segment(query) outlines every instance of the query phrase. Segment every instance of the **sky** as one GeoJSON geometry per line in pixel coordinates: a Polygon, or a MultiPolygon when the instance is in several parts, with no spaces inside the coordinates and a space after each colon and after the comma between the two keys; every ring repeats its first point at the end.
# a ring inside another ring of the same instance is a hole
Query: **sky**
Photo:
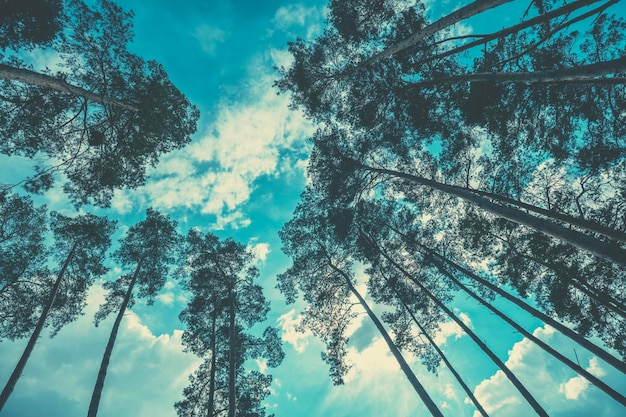
{"type": "MultiPolygon", "coordinates": [[[[343,386],[333,387],[320,353],[325,347],[310,334],[295,331],[303,304],[287,305],[276,287],[276,276],[291,264],[282,252],[278,232],[291,215],[306,182],[307,139],[316,128],[297,111],[288,110],[289,96],[278,95],[272,84],[277,77],[274,67],[289,64],[287,42],[298,37],[312,39],[324,29],[325,1],[174,0],[118,0],[118,5],[135,11],[133,53],[162,63],[176,86],[202,111],[198,129],[190,145],[161,158],[144,187],[115,193],[111,209],[82,209],[117,219],[122,226],[115,237],[121,237],[127,227],[143,219],[149,205],[172,216],[183,234],[192,226],[243,242],[257,254],[260,279],[272,309],[262,326],[273,325],[281,329],[286,357],[281,367],[266,370],[263,362],[247,364],[273,375],[272,394],[266,399],[267,409],[277,417],[410,416],[428,414],[368,318],[361,313],[350,329],[349,360],[353,365],[343,386]]],[[[124,317],[105,384],[98,416],[175,417],[174,402],[180,400],[189,375],[201,360],[183,351],[181,343],[183,328],[177,317],[188,299],[176,280],[170,280],[151,307],[139,303],[124,317]]],[[[39,341],[2,417],[72,417],[85,415],[113,317],[93,327],[93,316],[105,293],[98,284],[91,289],[85,314],[50,340],[46,334],[39,341]]],[[[577,416],[614,417],[626,414],[621,406],[546,355],[473,301],[458,297],[453,304],[456,313],[493,348],[552,416],[577,416]]],[[[524,417],[533,413],[502,374],[453,323],[442,323],[436,339],[490,414],[501,417],[524,417]]],[[[501,301],[501,306],[529,331],[580,364],[626,394],[626,377],[541,323],[501,301]]],[[[444,366],[435,375],[426,371],[417,358],[407,357],[417,375],[446,416],[474,416],[474,409],[444,366]]],[[[27,341],[0,342],[0,381],[6,381],[27,341]]],[[[75,213],[60,190],[53,189],[42,198],[51,209],[68,215],[75,213]]],[[[14,157],[2,159],[2,180],[23,174],[26,161],[14,157]]],[[[115,279],[122,271],[114,267],[104,279],[115,279]]],[[[35,53],[32,58],[45,64],[51,57],[35,53]]],[[[471,30],[471,21],[456,28],[459,33],[471,30]]],[[[503,23],[513,17],[503,12],[497,16],[503,23]]]]}

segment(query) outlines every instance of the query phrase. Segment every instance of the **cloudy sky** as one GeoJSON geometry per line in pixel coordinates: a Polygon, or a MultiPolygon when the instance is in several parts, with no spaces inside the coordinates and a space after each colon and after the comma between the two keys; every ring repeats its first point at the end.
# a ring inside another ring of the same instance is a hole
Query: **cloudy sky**
{"type": "MultiPolygon", "coordinates": [[[[195,226],[247,244],[257,253],[262,282],[272,307],[267,324],[281,327],[287,357],[279,368],[267,371],[274,375],[273,394],[267,398],[268,412],[280,417],[428,415],[366,315],[361,315],[350,330],[349,359],[353,366],[344,386],[333,387],[320,354],[324,346],[310,335],[295,332],[302,304],[286,305],[276,287],[276,275],[289,267],[289,261],[281,252],[277,231],[289,218],[304,187],[308,141],[313,128],[299,113],[288,110],[288,96],[277,95],[271,84],[277,76],[273,68],[290,62],[285,44],[298,36],[310,39],[321,32],[324,22],[324,1],[164,0],[119,0],[119,5],[135,11],[135,40],[131,47],[134,53],[162,63],[173,81],[203,112],[192,144],[161,159],[144,188],[116,193],[111,210],[95,210],[131,225],[142,219],[148,205],[167,213],[178,221],[181,233],[195,226]]],[[[182,389],[200,360],[181,350],[182,327],[177,318],[187,299],[174,280],[168,283],[152,308],[139,304],[125,316],[112,359],[98,416],[174,417],[173,403],[181,398],[182,389]]],[[[92,316],[105,297],[102,288],[93,287],[84,317],[63,329],[53,340],[42,336],[11,399],[2,413],[2,417],[72,417],[85,415],[98,368],[112,322],[112,317],[94,329],[92,316]]],[[[463,298],[454,301],[455,311],[490,345],[553,416],[578,416],[613,417],[626,414],[624,408],[552,359],[472,301],[463,298]]],[[[486,409],[495,416],[512,417],[532,415],[532,411],[498,370],[454,324],[443,322],[436,338],[452,363],[461,371],[486,409]]],[[[626,387],[626,378],[542,324],[503,303],[502,307],[528,330],[615,387],[626,387]]],[[[437,375],[430,374],[410,356],[417,376],[447,416],[474,416],[474,410],[448,371],[442,367],[437,375]]],[[[27,341],[0,342],[0,381],[6,381],[27,341]]],[[[59,189],[44,196],[51,210],[73,213],[59,189]]],[[[3,163],[4,175],[19,174],[24,161],[13,158],[3,163]]],[[[113,269],[106,279],[114,279],[121,271],[113,269]]],[[[471,22],[457,28],[459,32],[467,31],[471,22]]],[[[265,368],[263,363],[250,363],[251,367],[265,368]]],[[[510,17],[499,15],[503,22],[510,17]]]]}

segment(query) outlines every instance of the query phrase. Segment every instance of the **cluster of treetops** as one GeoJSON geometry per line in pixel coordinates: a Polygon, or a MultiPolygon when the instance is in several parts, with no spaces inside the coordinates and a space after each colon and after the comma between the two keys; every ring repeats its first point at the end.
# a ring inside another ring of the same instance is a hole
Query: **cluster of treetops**
{"type": "MultiPolygon", "coordinates": [[[[523,314],[539,319],[619,373],[626,374],[626,74],[626,22],[618,15],[620,0],[530,0],[527,9],[510,0],[477,0],[434,17],[424,4],[393,0],[332,0],[328,6],[327,26],[315,40],[298,39],[288,45],[294,61],[288,68],[279,68],[278,91],[291,95],[293,105],[320,126],[313,136],[308,169],[309,183],[294,214],[279,234],[293,265],[278,277],[278,286],[290,303],[301,293],[306,303],[301,328],[310,330],[327,344],[322,357],[328,363],[332,380],[339,385],[351,366],[347,359],[348,329],[352,320],[365,309],[409,381],[433,416],[444,415],[402,354],[409,351],[434,373],[443,362],[481,415],[489,415],[461,375],[434,340],[440,323],[453,320],[506,376],[538,415],[548,416],[542,404],[490,348],[480,333],[480,321],[471,330],[453,310],[455,297],[469,297],[624,407],[623,393],[532,334],[519,323],[523,314]],[[491,27],[483,22],[480,33],[457,34],[454,29],[491,13],[517,16],[513,25],[491,27]],[[357,291],[357,284],[365,284],[373,306],[357,291]],[[377,306],[387,306],[379,319],[377,306]]],[[[157,163],[159,155],[188,143],[199,113],[169,81],[161,66],[125,51],[131,35],[130,15],[106,0],[91,9],[78,0],[40,1],[57,11],[53,20],[16,9],[11,18],[43,23],[35,35],[24,26],[0,23],[4,52],[50,46],[63,58],[58,71],[34,71],[15,54],[1,56],[0,77],[4,79],[0,101],[1,153],[48,157],[49,164],[35,166],[35,174],[20,183],[31,193],[51,188],[57,175],[65,178],[64,190],[75,204],[109,205],[114,188],[135,187],[145,182],[145,165],[157,163]]],[[[249,254],[237,243],[192,231],[182,245],[169,218],[149,209],[146,220],[132,227],[113,256],[129,273],[104,285],[110,291],[96,318],[119,311],[89,411],[95,414],[120,316],[136,296],[152,300],[174,262],[173,247],[183,247],[188,275],[185,282],[194,297],[181,317],[188,327],[184,339],[188,349],[206,358],[176,407],[181,416],[264,414],[260,402],[269,387],[269,376],[242,370],[244,358],[263,357],[274,367],[282,357],[278,334],[271,326],[259,339],[243,332],[252,323],[262,321],[267,311],[249,254]]],[[[22,337],[36,328],[35,310],[56,329],[80,312],[89,283],[101,273],[111,222],[87,215],[68,218],[52,213],[50,227],[57,241],[51,250],[62,265],[56,274],[34,267],[34,254],[20,262],[20,253],[46,253],[38,242],[14,252],[11,234],[2,244],[8,252],[0,302],[6,318],[5,337],[22,337]],[[24,299],[11,299],[19,287],[36,292],[39,307],[19,313],[24,299]],[[68,278],[74,268],[88,278],[68,278]],[[32,287],[23,277],[39,277],[32,287]],[[10,320],[29,317],[19,325],[10,320]]],[[[17,204],[32,212],[32,221],[45,227],[44,213],[25,198],[10,193],[13,184],[6,186],[1,207],[17,204]]]]}

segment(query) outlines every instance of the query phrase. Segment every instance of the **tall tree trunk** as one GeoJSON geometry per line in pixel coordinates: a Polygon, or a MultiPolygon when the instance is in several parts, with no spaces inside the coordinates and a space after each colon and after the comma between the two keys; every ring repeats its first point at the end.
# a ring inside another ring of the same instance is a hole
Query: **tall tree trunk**
{"type": "Polygon", "coordinates": [[[358,67],[363,67],[409,48],[418,42],[436,33],[445,28],[490,9],[512,1],[513,0],[477,0],[472,3],[461,8],[443,17],[437,21],[425,27],[408,38],[391,46],[362,62],[358,67]]]}
{"type": "Polygon", "coordinates": [[[112,329],[110,335],[103,357],[91,399],[88,412],[88,417],[96,417],[102,393],[110,359],[122,319],[132,295],[144,258],[142,258],[138,263],[115,321],[112,329]]]}
{"type": "Polygon", "coordinates": [[[394,356],[403,372],[428,409],[433,417],[443,417],[443,415],[417,378],[380,321],[353,285],[348,275],[331,263],[329,262],[330,267],[341,275],[345,280],[346,284],[351,292],[356,296],[359,302],[373,322],[387,344],[391,352],[394,356]]]}
{"type": "Polygon", "coordinates": [[[484,417],[490,417],[482,405],[475,396],[473,392],[465,382],[460,375],[449,361],[444,353],[435,342],[415,316],[394,286],[394,291],[403,306],[426,339],[439,355],[446,366],[450,371],[461,386],[479,412],[484,417]]]}
{"type": "Polygon", "coordinates": [[[513,373],[492,350],[488,348],[486,344],[461,320],[442,302],[418,280],[414,277],[400,265],[391,258],[376,245],[378,252],[400,272],[408,279],[419,287],[424,293],[430,299],[440,308],[456,323],[460,326],[463,330],[479,347],[483,352],[489,356],[492,360],[508,378],[539,416],[548,417],[548,414],[532,395],[513,373]]]}
{"type": "Polygon", "coordinates": [[[209,398],[206,417],[213,417],[214,411],[215,384],[216,366],[216,326],[217,314],[214,310],[212,318],[211,333],[211,365],[209,385],[209,398]]]}
{"type": "Polygon", "coordinates": [[[39,337],[44,327],[45,321],[55,301],[59,288],[69,264],[74,256],[78,241],[74,243],[64,262],[51,291],[47,302],[41,314],[37,324],[26,346],[22,355],[4,388],[0,396],[0,411],[2,410],[13,391],[25,367],[39,337]]]}
{"type": "Polygon", "coordinates": [[[481,196],[475,194],[470,191],[411,174],[382,168],[376,168],[354,162],[364,170],[407,180],[460,198],[475,205],[488,212],[516,223],[523,225],[587,251],[622,266],[626,268],[626,251],[617,245],[608,243],[564,227],[551,221],[533,216],[516,208],[498,205],[481,196]]]}
{"type": "Polygon", "coordinates": [[[235,308],[234,292],[232,286],[229,290],[229,367],[228,394],[229,403],[228,406],[228,417],[235,417],[236,413],[236,331],[235,308]]]}
{"type": "MultiPolygon", "coordinates": [[[[491,41],[505,37],[511,34],[516,33],[533,26],[547,22],[555,18],[572,12],[578,9],[600,1],[601,0],[578,0],[546,13],[540,15],[496,32],[482,36],[476,40],[432,56],[421,61],[416,65],[422,65],[426,63],[442,59],[449,56],[457,54],[480,45],[484,45],[491,41]]],[[[618,2],[620,0],[610,0],[605,4],[582,15],[572,20],[579,20],[600,13],[610,6],[618,2]]],[[[574,22],[565,22],[568,25],[574,22]]]]}
{"type": "Polygon", "coordinates": [[[558,331],[583,347],[617,369],[626,374],[626,364],[603,349],[594,344],[575,332],[549,316],[529,305],[464,267],[453,261],[441,255],[427,247],[417,242],[411,241],[430,255],[442,261],[482,285],[488,288],[514,304],[533,316],[554,328],[558,331]]]}
{"type": "Polygon", "coordinates": [[[496,72],[472,73],[435,79],[426,80],[407,84],[416,88],[445,85],[468,82],[511,83],[539,83],[556,84],[571,83],[594,84],[626,84],[626,77],[603,77],[603,76],[616,74],[626,71],[626,57],[622,57],[617,59],[569,68],[564,68],[556,70],[552,70],[528,72],[496,72]]]}
{"type": "Polygon", "coordinates": [[[535,206],[515,199],[484,191],[461,187],[456,187],[462,190],[466,190],[490,199],[498,201],[502,203],[513,205],[544,216],[567,223],[600,235],[626,243],[626,233],[605,226],[593,221],[580,218],[535,206]]]}
{"type": "Polygon", "coordinates": [[[10,66],[4,64],[0,64],[0,79],[14,80],[30,84],[37,85],[63,92],[68,93],[105,105],[110,105],[126,109],[132,111],[137,112],[138,108],[110,98],[103,97],[82,88],[70,84],[63,80],[29,70],[10,66]]]}
{"type": "Polygon", "coordinates": [[[453,282],[466,293],[492,312],[512,327],[522,335],[534,343],[546,352],[581,376],[621,404],[626,407],[626,397],[625,397],[573,361],[569,359],[527,331],[517,323],[489,303],[462,283],[452,274],[443,267],[442,263],[432,258],[429,260],[436,266],[439,271],[453,282]]]}

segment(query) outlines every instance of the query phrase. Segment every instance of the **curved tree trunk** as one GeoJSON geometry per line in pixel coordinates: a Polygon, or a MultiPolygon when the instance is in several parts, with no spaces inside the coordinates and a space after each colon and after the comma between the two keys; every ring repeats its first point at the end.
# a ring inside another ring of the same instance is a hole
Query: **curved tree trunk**
{"type": "Polygon", "coordinates": [[[41,314],[37,324],[28,342],[22,355],[4,388],[0,396],[0,411],[1,411],[12,393],[25,367],[37,341],[44,327],[45,321],[55,301],[61,282],[69,264],[74,256],[78,242],[75,241],[66,259],[63,264],[55,282],[47,302],[41,314]]]}
{"type": "Polygon", "coordinates": [[[376,245],[378,252],[399,271],[408,279],[415,284],[440,308],[456,323],[460,326],[463,330],[479,347],[500,369],[517,389],[539,416],[545,417],[549,417],[547,413],[534,397],[518,379],[513,373],[505,364],[479,337],[442,302],[418,280],[413,277],[410,273],[392,259],[376,245]]]}
{"type": "Polygon", "coordinates": [[[475,194],[470,191],[411,174],[382,168],[375,168],[355,162],[358,166],[367,171],[386,175],[407,180],[460,198],[475,205],[488,212],[516,223],[526,226],[544,234],[551,236],[622,266],[626,268],[626,251],[617,245],[608,243],[564,227],[551,221],[533,216],[516,208],[498,205],[481,196],[475,194]]]}
{"type": "Polygon", "coordinates": [[[0,79],[13,80],[41,86],[63,92],[68,93],[105,105],[110,105],[126,109],[132,111],[137,112],[138,108],[110,98],[103,97],[82,88],[70,84],[63,80],[29,70],[20,68],[12,67],[4,64],[0,64],[0,79]]]}
{"type": "Polygon", "coordinates": [[[509,2],[514,0],[477,0],[472,3],[461,8],[447,15],[427,26],[403,41],[391,46],[369,58],[357,66],[361,67],[365,66],[400,52],[414,45],[418,42],[454,24],[488,10],[509,2]]]}
{"type": "Polygon", "coordinates": [[[351,292],[355,295],[361,305],[365,310],[369,317],[373,322],[387,344],[391,352],[394,356],[403,372],[430,412],[433,417],[443,417],[442,413],[417,378],[380,321],[353,285],[348,275],[338,268],[329,262],[330,267],[340,274],[345,280],[346,284],[351,292]]]}
{"type": "Polygon", "coordinates": [[[132,295],[133,290],[137,280],[143,259],[138,263],[131,281],[128,288],[112,329],[110,335],[103,357],[91,399],[87,417],[96,417],[102,393],[110,359],[122,319],[132,295]]]}
{"type": "Polygon", "coordinates": [[[440,272],[447,277],[466,293],[492,312],[512,327],[522,335],[534,343],[546,352],[580,375],[615,400],[626,407],[626,398],[609,386],[576,363],[566,357],[527,331],[516,322],[503,313],[459,281],[456,277],[444,268],[440,262],[431,258],[431,260],[440,272]]]}

